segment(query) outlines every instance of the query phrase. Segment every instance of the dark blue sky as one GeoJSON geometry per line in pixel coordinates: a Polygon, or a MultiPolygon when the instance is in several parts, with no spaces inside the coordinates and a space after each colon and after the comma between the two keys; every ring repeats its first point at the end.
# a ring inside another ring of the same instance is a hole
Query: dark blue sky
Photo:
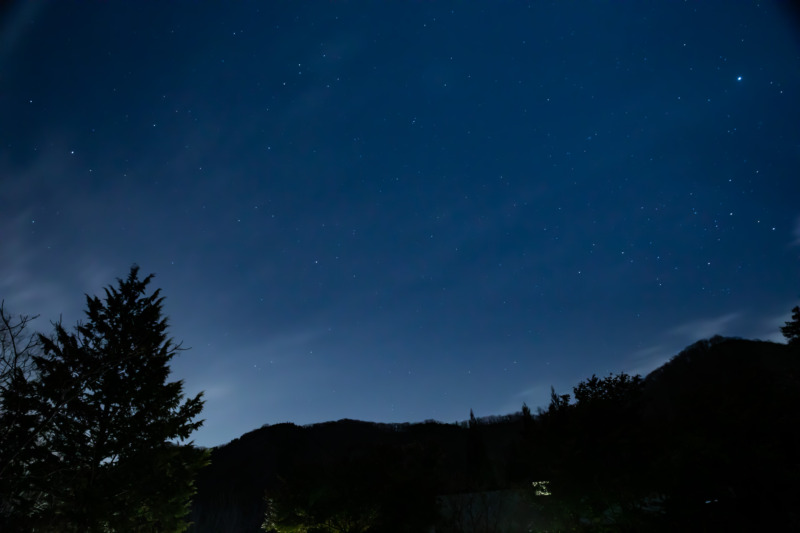
{"type": "Polygon", "coordinates": [[[45,332],[59,315],[73,325],[84,308],[83,293],[95,294],[137,262],[164,292],[173,337],[192,348],[173,362],[174,377],[184,379],[188,392],[206,390],[205,427],[196,435],[198,444],[217,445],[268,422],[310,423],[346,417],[377,421],[464,420],[472,407],[478,417],[546,405],[551,384],[561,393],[592,373],[650,371],[693,341],[716,334],[779,340],[778,329],[800,297],[800,41],[792,14],[774,2],[239,2],[214,5],[192,2],[31,2],[18,2],[4,12],[0,34],[0,295],[13,313],[41,314],[35,326],[45,332]]]}

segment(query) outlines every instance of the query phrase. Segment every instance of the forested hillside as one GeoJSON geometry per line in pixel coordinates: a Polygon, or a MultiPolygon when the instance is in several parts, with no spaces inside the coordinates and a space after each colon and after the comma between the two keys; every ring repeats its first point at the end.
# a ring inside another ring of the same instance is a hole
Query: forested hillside
{"type": "Polygon", "coordinates": [[[553,395],[549,406],[533,414],[525,405],[520,413],[459,423],[379,424],[346,420],[304,427],[287,424],[263,427],[212,451],[212,465],[201,472],[192,514],[193,531],[370,531],[421,531],[435,526],[437,531],[500,531],[520,527],[542,530],[684,531],[761,530],[767,525],[784,530],[800,527],[794,503],[800,494],[797,452],[800,441],[797,414],[800,403],[800,352],[797,346],[717,337],[692,345],[643,379],[623,374],[588,378],[575,387],[572,395],[553,395]]]}

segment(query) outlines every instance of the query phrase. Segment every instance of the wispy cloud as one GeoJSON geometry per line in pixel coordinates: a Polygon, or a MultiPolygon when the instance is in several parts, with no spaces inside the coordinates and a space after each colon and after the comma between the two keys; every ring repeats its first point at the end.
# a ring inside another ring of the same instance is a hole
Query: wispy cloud
{"type": "Polygon", "coordinates": [[[20,165],[6,157],[0,155],[0,175],[13,177],[4,186],[5,209],[0,224],[0,256],[5,259],[0,265],[0,297],[6,300],[9,313],[39,315],[44,319],[38,327],[48,329],[47,321],[56,320],[63,315],[66,324],[72,324],[80,315],[79,310],[83,306],[82,292],[94,293],[114,280],[110,270],[101,266],[100,259],[92,255],[76,252],[69,246],[81,238],[75,221],[76,213],[90,212],[91,200],[84,200],[85,204],[63,201],[63,194],[72,186],[67,179],[58,184],[52,183],[52,176],[66,175],[76,160],[67,148],[73,144],[71,134],[55,131],[52,145],[41,150],[35,158],[20,165]],[[60,267],[52,270],[55,263],[60,267]]]}
{"type": "Polygon", "coordinates": [[[39,277],[36,272],[41,265],[47,263],[41,248],[31,244],[28,229],[32,218],[29,211],[22,211],[14,218],[6,221],[4,232],[6,236],[0,243],[0,255],[6,259],[0,266],[0,298],[6,301],[8,312],[12,314],[40,314],[50,320],[57,319],[59,305],[66,303],[66,298],[56,282],[39,277]]]}
{"type": "Polygon", "coordinates": [[[98,260],[90,257],[83,257],[73,265],[65,265],[56,279],[52,273],[48,274],[46,269],[55,259],[43,245],[31,238],[24,230],[31,225],[29,213],[24,212],[8,225],[9,237],[0,243],[0,256],[9,258],[0,267],[0,299],[5,300],[8,312],[12,314],[39,315],[41,319],[36,328],[49,329],[48,322],[63,319],[65,326],[70,327],[83,316],[82,311],[84,305],[83,294],[102,294],[102,288],[115,282],[113,271],[98,260]]]}
{"type": "Polygon", "coordinates": [[[644,347],[631,354],[628,358],[628,367],[625,371],[630,374],[634,375],[638,374],[644,376],[668,361],[672,357],[677,354],[685,347],[699,340],[711,337],[715,335],[725,335],[729,333],[730,325],[739,319],[743,313],[735,312],[719,316],[698,318],[678,325],[668,329],[662,339],[649,346],[644,347]]]}
{"type": "Polygon", "coordinates": [[[758,324],[758,330],[754,332],[753,337],[760,339],[784,344],[786,340],[780,329],[787,321],[791,320],[791,313],[787,304],[787,311],[783,313],[765,317],[760,320],[758,324]]]}
{"type": "Polygon", "coordinates": [[[516,397],[521,398],[534,397],[538,397],[544,394],[549,395],[550,391],[550,385],[542,383],[540,384],[536,384],[516,394],[516,397]]]}
{"type": "Polygon", "coordinates": [[[520,411],[523,402],[527,404],[530,409],[535,412],[539,408],[546,408],[549,402],[551,384],[543,382],[535,383],[523,390],[515,394],[500,405],[494,414],[506,414],[520,411]]]}
{"type": "Polygon", "coordinates": [[[738,312],[734,312],[716,317],[706,318],[699,318],[682,324],[668,331],[671,336],[678,337],[691,342],[702,339],[711,337],[715,335],[723,335],[727,333],[729,326],[742,315],[738,312]]]}
{"type": "Polygon", "coordinates": [[[640,375],[645,376],[653,370],[657,368],[666,362],[680,350],[680,346],[663,344],[657,344],[641,349],[631,354],[629,361],[630,368],[625,371],[632,375],[640,375]]]}

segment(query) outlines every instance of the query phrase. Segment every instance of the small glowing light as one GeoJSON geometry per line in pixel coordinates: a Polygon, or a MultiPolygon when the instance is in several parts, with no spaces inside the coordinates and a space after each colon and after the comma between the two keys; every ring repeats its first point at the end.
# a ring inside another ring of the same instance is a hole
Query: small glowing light
{"type": "Polygon", "coordinates": [[[737,79],[737,81],[742,81],[742,76],[738,76],[737,79]]]}
{"type": "Polygon", "coordinates": [[[551,495],[548,485],[550,481],[536,481],[531,483],[534,489],[536,496],[547,496],[551,495]]]}

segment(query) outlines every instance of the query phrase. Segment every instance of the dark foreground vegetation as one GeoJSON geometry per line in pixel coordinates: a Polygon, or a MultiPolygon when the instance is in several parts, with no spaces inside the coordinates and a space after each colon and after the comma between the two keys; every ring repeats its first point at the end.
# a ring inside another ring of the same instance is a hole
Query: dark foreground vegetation
{"type": "Polygon", "coordinates": [[[346,420],[304,427],[287,424],[263,427],[209,453],[186,441],[201,423],[202,397],[184,398],[181,381],[169,382],[169,363],[180,348],[169,339],[159,291],[148,294],[149,277],[140,280],[135,266],[126,279],[105,290],[105,298],[87,297],[86,321],[70,332],[57,323],[50,335],[30,333],[27,317],[13,318],[0,306],[0,532],[224,532],[391,533],[395,532],[648,531],[800,531],[800,307],[782,329],[788,344],[715,337],[692,345],[645,378],[623,374],[587,378],[568,395],[552,394],[550,405],[534,414],[524,405],[519,413],[458,423],[380,424],[346,420]]]}
{"type": "Polygon", "coordinates": [[[623,374],[590,378],[575,386],[572,395],[553,395],[549,407],[534,414],[524,406],[520,413],[460,423],[378,424],[346,420],[304,427],[287,424],[263,427],[212,451],[212,465],[200,473],[192,514],[192,531],[363,532],[630,531],[800,531],[800,425],[800,350],[799,346],[717,337],[692,345],[644,379],[623,374]]]}

